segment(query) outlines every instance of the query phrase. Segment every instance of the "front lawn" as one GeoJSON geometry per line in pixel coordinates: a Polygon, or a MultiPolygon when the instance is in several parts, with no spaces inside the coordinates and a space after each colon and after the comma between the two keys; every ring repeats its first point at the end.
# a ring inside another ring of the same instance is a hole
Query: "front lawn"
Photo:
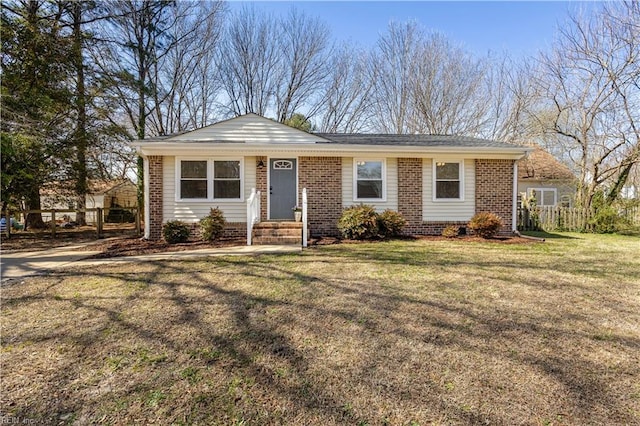
{"type": "Polygon", "coordinates": [[[120,424],[323,425],[532,424],[537,425],[640,424],[640,239],[631,237],[564,234],[543,243],[520,244],[448,241],[398,241],[382,243],[324,246],[307,250],[301,255],[217,258],[78,268],[2,287],[1,415],[3,421],[55,424],[120,424]]]}

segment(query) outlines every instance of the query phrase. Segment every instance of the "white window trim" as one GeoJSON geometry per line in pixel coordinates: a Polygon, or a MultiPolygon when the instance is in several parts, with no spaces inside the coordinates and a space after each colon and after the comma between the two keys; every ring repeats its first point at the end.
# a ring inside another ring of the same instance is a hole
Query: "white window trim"
{"type": "Polygon", "coordinates": [[[245,201],[244,188],[244,183],[245,179],[244,172],[244,158],[240,157],[175,157],[175,202],[204,203],[218,202],[221,203],[239,203],[245,201]],[[180,198],[181,168],[181,161],[207,161],[207,198],[180,198]],[[213,198],[214,184],[214,161],[239,161],[240,167],[240,198],[213,198]]]}
{"type": "MultiPolygon", "coordinates": [[[[532,192],[534,191],[539,194],[543,192],[545,192],[550,191],[554,193],[554,204],[550,205],[542,204],[538,206],[545,207],[554,207],[558,205],[558,199],[557,188],[549,188],[539,187],[537,188],[528,188],[527,193],[528,197],[532,197],[532,192]]],[[[544,197],[545,196],[541,197],[540,201],[544,201],[544,197]]]]}
{"type": "Polygon", "coordinates": [[[438,159],[434,158],[432,161],[432,201],[438,203],[459,203],[465,201],[465,183],[464,178],[465,174],[464,169],[464,160],[438,159]],[[460,186],[459,190],[460,196],[459,198],[437,198],[437,190],[436,167],[437,163],[459,163],[459,178],[460,186]]]}
{"type": "Polygon", "coordinates": [[[381,203],[387,201],[387,174],[386,159],[382,158],[353,158],[353,202],[362,202],[381,203]],[[382,198],[358,198],[357,195],[358,194],[357,187],[358,180],[357,169],[358,162],[363,162],[368,162],[375,162],[373,161],[381,162],[382,166],[382,198]]]}

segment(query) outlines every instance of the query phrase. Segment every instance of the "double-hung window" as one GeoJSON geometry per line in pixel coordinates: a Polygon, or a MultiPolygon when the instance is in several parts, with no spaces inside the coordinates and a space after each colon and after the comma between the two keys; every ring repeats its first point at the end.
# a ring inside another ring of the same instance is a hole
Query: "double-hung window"
{"type": "Polygon", "coordinates": [[[213,164],[214,169],[213,188],[214,192],[213,197],[215,199],[241,199],[240,161],[234,160],[225,160],[223,161],[214,161],[213,164]]]}
{"type": "Polygon", "coordinates": [[[535,204],[538,206],[555,206],[557,203],[557,192],[555,188],[529,188],[529,196],[535,198],[535,204]]]}
{"type": "Polygon", "coordinates": [[[455,162],[443,161],[434,161],[434,200],[463,200],[463,163],[460,161],[455,162]]]}
{"type": "Polygon", "coordinates": [[[180,199],[208,199],[208,161],[182,160],[184,161],[180,161],[180,199]]]}
{"type": "Polygon", "coordinates": [[[385,187],[385,164],[384,160],[360,160],[356,159],[354,162],[354,197],[356,201],[382,201],[386,198],[385,187]]]}
{"type": "Polygon", "coordinates": [[[219,200],[242,201],[242,160],[226,159],[186,160],[178,159],[177,164],[179,189],[178,200],[199,200],[208,201],[219,200]]]}

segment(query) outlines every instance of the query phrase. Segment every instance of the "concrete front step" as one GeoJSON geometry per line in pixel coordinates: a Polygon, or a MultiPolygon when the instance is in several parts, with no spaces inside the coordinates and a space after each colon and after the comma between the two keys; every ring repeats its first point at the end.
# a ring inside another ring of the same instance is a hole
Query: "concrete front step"
{"type": "Polygon", "coordinates": [[[301,236],[281,236],[273,237],[261,236],[257,236],[252,239],[254,245],[301,245],[301,236]]]}
{"type": "Polygon", "coordinates": [[[302,223],[298,222],[287,221],[283,222],[260,222],[254,226],[253,235],[253,244],[260,245],[271,244],[294,245],[298,245],[302,243],[302,223]]]}

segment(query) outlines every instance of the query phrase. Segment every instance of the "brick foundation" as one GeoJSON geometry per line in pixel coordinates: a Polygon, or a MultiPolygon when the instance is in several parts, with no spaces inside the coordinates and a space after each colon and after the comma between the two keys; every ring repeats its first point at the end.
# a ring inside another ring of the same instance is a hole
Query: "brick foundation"
{"type": "Polygon", "coordinates": [[[475,167],[476,184],[475,193],[476,213],[485,212],[491,212],[499,216],[503,221],[504,225],[499,234],[504,235],[510,235],[512,231],[513,186],[513,170],[514,160],[475,160],[475,167]]]}
{"type": "Polygon", "coordinates": [[[149,240],[158,240],[162,238],[163,212],[163,156],[147,156],[149,171],[149,181],[148,185],[149,189],[149,240]]]}
{"type": "Polygon", "coordinates": [[[338,236],[337,222],[342,212],[342,157],[299,157],[299,179],[300,197],[303,188],[307,188],[308,198],[308,216],[309,232],[311,236],[338,236]]]}
{"type": "MultiPolygon", "coordinates": [[[[234,222],[227,222],[224,227],[222,237],[227,238],[232,238],[241,237],[246,238],[247,232],[247,227],[246,223],[234,222]]],[[[199,223],[190,223],[190,233],[191,237],[196,238],[200,238],[199,223]]]]}

